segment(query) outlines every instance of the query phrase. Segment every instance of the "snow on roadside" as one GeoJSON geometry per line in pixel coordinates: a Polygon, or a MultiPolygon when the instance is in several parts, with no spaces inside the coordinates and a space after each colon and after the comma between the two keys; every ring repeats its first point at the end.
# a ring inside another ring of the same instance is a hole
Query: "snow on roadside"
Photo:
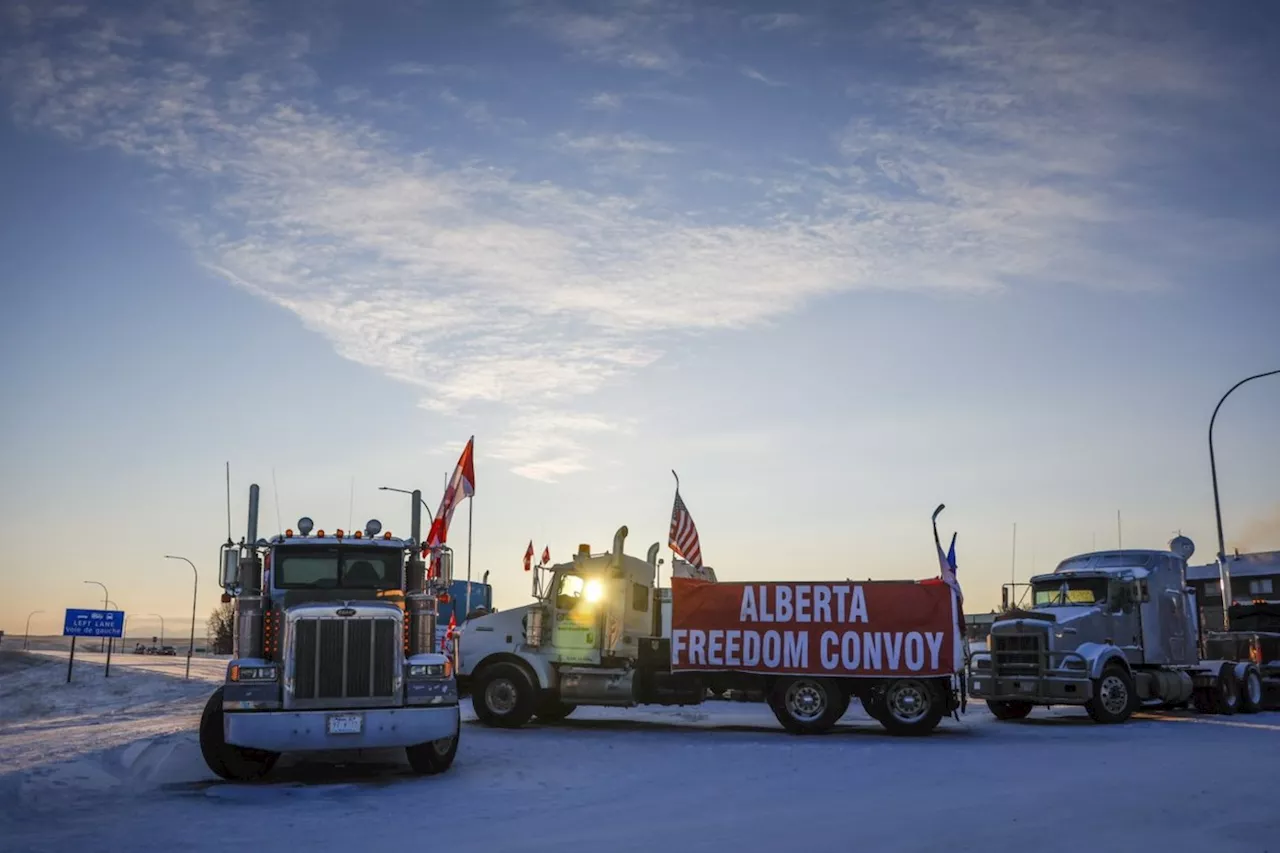
{"type": "Polygon", "coordinates": [[[69,791],[105,792],[130,787],[126,782],[151,771],[196,728],[202,707],[211,691],[210,681],[200,678],[186,679],[113,662],[109,679],[98,661],[77,659],[71,684],[66,683],[66,659],[47,655],[6,652],[0,655],[0,807],[16,804],[27,810],[69,791]]]}

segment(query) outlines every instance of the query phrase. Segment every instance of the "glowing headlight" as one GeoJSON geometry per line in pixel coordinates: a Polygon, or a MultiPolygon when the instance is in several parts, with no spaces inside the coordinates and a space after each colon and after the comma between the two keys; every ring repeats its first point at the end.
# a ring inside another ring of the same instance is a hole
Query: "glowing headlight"
{"type": "Polygon", "coordinates": [[[248,666],[242,667],[237,665],[231,667],[231,682],[268,682],[276,680],[276,668],[269,666],[248,666]]]}
{"type": "Polygon", "coordinates": [[[442,664],[413,664],[408,667],[408,676],[411,678],[445,678],[449,676],[451,667],[447,662],[442,664]]]}
{"type": "Polygon", "coordinates": [[[600,581],[594,579],[586,582],[583,599],[589,603],[595,603],[601,600],[604,595],[604,588],[600,581]]]}

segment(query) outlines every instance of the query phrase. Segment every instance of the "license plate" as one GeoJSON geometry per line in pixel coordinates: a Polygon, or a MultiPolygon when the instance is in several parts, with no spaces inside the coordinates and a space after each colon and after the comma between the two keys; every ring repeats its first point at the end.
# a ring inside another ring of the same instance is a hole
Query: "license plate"
{"type": "Polygon", "coordinates": [[[346,734],[359,734],[362,730],[362,716],[358,714],[350,714],[348,715],[330,715],[327,720],[327,733],[333,735],[346,734]]]}

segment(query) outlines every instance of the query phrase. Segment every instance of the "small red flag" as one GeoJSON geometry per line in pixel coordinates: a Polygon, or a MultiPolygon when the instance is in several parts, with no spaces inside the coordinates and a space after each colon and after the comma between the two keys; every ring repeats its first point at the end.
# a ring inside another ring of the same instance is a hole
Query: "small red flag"
{"type": "Polygon", "coordinates": [[[535,553],[531,539],[524,557],[523,566],[525,571],[531,571],[531,563],[535,553]]]}
{"type": "Polygon", "coordinates": [[[549,550],[549,546],[545,546],[542,554],[541,559],[540,565],[545,565],[549,563],[551,556],[549,550]]]}

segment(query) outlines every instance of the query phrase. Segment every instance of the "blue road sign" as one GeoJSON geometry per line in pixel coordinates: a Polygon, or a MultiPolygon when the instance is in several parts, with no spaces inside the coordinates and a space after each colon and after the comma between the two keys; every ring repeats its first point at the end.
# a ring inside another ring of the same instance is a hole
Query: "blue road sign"
{"type": "Polygon", "coordinates": [[[125,615],[124,611],[67,609],[65,617],[63,636],[82,637],[123,638],[124,619],[125,615]]]}

